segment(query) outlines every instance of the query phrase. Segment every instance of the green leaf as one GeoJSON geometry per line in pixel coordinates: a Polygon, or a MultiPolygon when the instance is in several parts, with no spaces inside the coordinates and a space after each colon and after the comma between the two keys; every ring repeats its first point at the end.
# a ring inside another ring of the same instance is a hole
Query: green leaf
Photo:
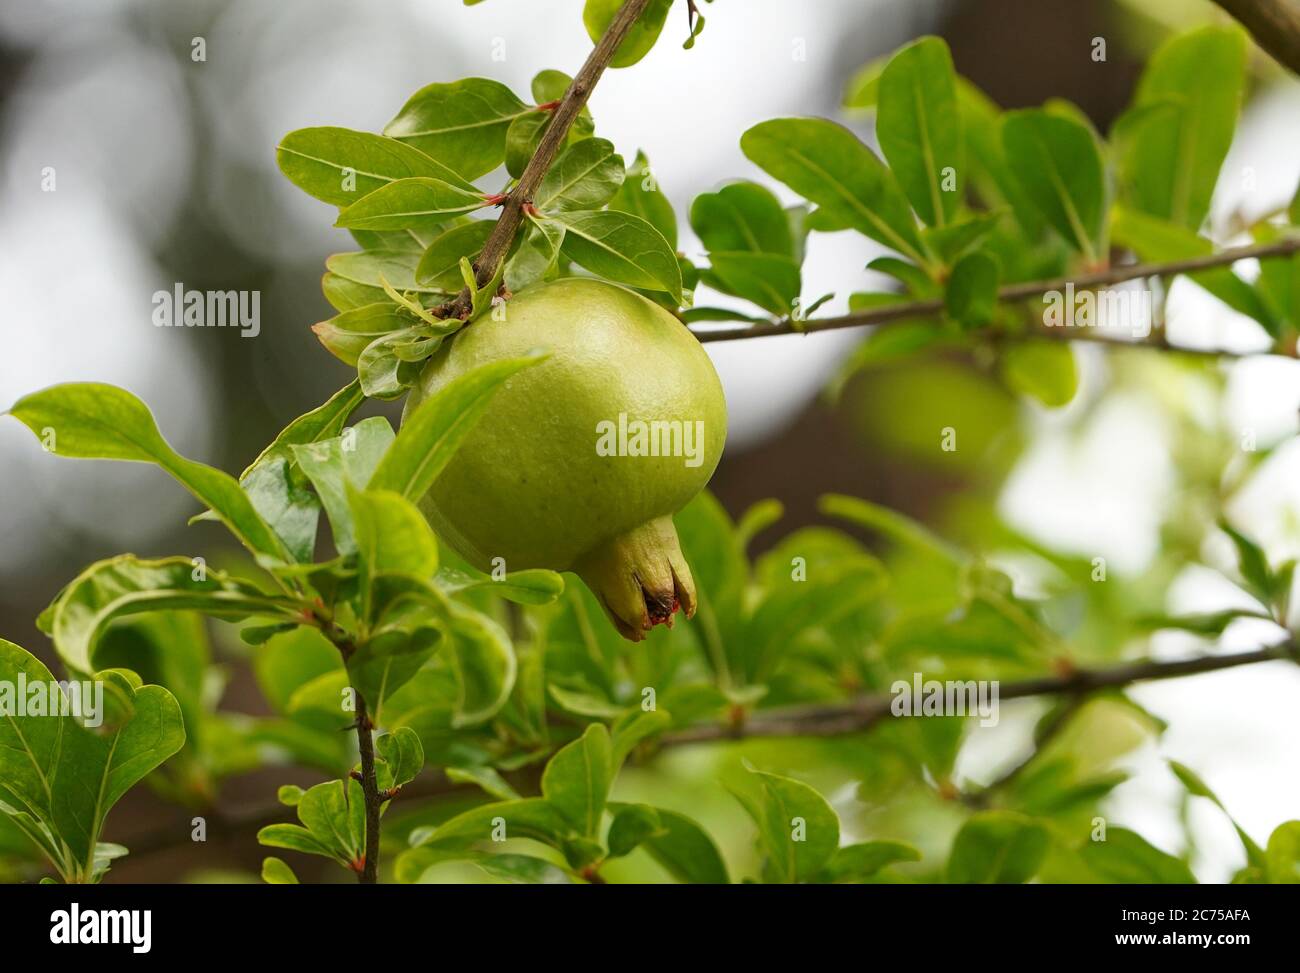
{"type": "Polygon", "coordinates": [[[756,164],[818,207],[820,229],[852,228],[919,263],[925,263],[924,250],[910,207],[889,169],[848,129],[827,120],[785,118],[763,122],[746,131],[741,139],[742,152],[756,164]]]}
{"type": "Polygon", "coordinates": [[[400,291],[428,294],[440,293],[439,289],[431,285],[417,282],[417,267],[420,257],[418,252],[407,250],[370,250],[333,254],[326,259],[326,266],[329,271],[339,277],[370,287],[385,288],[385,283],[400,291]]]}
{"type": "MultiPolygon", "coordinates": [[[[1114,208],[1111,223],[1111,232],[1115,243],[1133,250],[1142,260],[1150,262],[1166,262],[1208,255],[1214,251],[1213,242],[1184,227],[1121,205],[1114,208]]],[[[1235,310],[1256,320],[1275,338],[1280,334],[1281,324],[1257,291],[1227,266],[1196,272],[1185,276],[1235,310]]],[[[1266,261],[1264,267],[1274,262],[1266,261]]]]}
{"type": "Polygon", "coordinates": [[[335,225],[348,228],[380,230],[408,229],[438,231],[449,218],[484,208],[487,204],[482,194],[471,193],[436,179],[421,177],[395,181],[361,199],[342,210],[335,225]]]}
{"type": "Polygon", "coordinates": [[[180,456],[164,441],[147,407],[131,393],[117,387],[94,383],[72,383],[55,386],[23,397],[8,412],[29,427],[56,455],[78,458],[109,459],[153,463],[161,467],[209,508],[251,552],[289,561],[289,553],[233,478],[221,471],[180,456]]]}
{"type": "Polygon", "coordinates": [[[460,444],[486,408],[492,396],[509,377],[544,360],[546,354],[533,354],[526,356],[496,361],[478,367],[454,380],[425,400],[405,418],[400,433],[384,455],[368,485],[372,490],[392,490],[412,501],[421,499],[445,467],[460,444]]]}
{"type": "Polygon", "coordinates": [[[588,138],[573,144],[563,153],[546,174],[534,197],[535,206],[545,213],[563,210],[596,210],[608,203],[621,187],[625,176],[623,158],[615,152],[613,144],[604,139],[588,138]]]}
{"type": "Polygon", "coordinates": [[[1040,823],[1012,811],[985,811],[972,816],[962,827],[955,838],[947,867],[948,882],[963,884],[1018,884],[1026,882],[1036,874],[1048,852],[1051,842],[1049,831],[1040,823]]]}
{"type": "Polygon", "coordinates": [[[172,694],[160,686],[144,686],[133,691],[130,718],[101,734],[82,727],[75,720],[65,719],[57,768],[52,783],[51,804],[53,825],[85,877],[96,873],[95,852],[107,814],[123,795],[184,745],[185,730],[180,708],[172,694]]]}
{"type": "Polygon", "coordinates": [[[507,131],[505,145],[505,166],[510,176],[516,179],[520,178],[538,149],[544,133],[551,121],[551,112],[534,111],[515,118],[511,123],[507,131]]]}
{"type": "Polygon", "coordinates": [[[420,511],[409,501],[397,493],[381,490],[361,492],[347,484],[346,489],[358,559],[358,580],[363,618],[371,619],[372,587],[376,577],[383,574],[397,574],[425,580],[431,579],[438,568],[438,545],[432,531],[420,511]]]}
{"type": "Polygon", "coordinates": [[[381,416],[365,419],[336,437],[307,444],[295,444],[290,447],[301,468],[313,485],[329,517],[336,546],[340,554],[347,555],[356,552],[351,513],[347,498],[347,485],[364,490],[395,438],[387,419],[381,416]]]}
{"type": "MultiPolygon", "coordinates": [[[[0,696],[5,702],[0,719],[0,801],[26,813],[38,821],[49,821],[53,780],[66,720],[45,716],[17,716],[12,697],[0,696]]],[[[0,681],[13,688],[25,681],[29,685],[54,685],[53,675],[38,659],[16,644],[0,638],[0,681]]]]}
{"type": "Polygon", "coordinates": [[[327,272],[321,279],[322,292],[329,304],[339,312],[385,301],[387,297],[383,289],[360,284],[332,273],[327,272]]]}
{"type": "MultiPolygon", "coordinates": [[[[534,76],[530,87],[533,98],[539,105],[563,100],[574,79],[565,72],[553,69],[545,69],[534,76]]],[[[585,104],[575,121],[569,137],[570,142],[590,136],[594,131],[595,125],[589,108],[585,104]]]]}
{"type": "Polygon", "coordinates": [[[1117,827],[1107,828],[1105,841],[1086,841],[1080,850],[1080,858],[1099,881],[1112,884],[1196,884],[1196,878],[1185,863],[1155,847],[1131,830],[1117,827]]]}
{"type": "Polygon", "coordinates": [[[499,578],[471,569],[467,571],[454,568],[439,569],[437,584],[448,596],[474,590],[487,590],[517,604],[540,605],[551,603],[564,592],[565,586],[563,576],[547,569],[531,569],[505,573],[499,578]]]}
{"type": "Polygon", "coordinates": [[[563,211],[552,215],[566,230],[562,251],[571,259],[594,274],[629,286],[664,292],[680,304],[682,297],[681,271],[674,252],[658,230],[639,217],[619,211],[563,211]]]}
{"type": "Polygon", "coordinates": [[[75,673],[90,674],[96,671],[94,655],[97,642],[112,622],[127,615],[164,610],[196,610],[215,617],[237,620],[254,615],[288,615],[290,610],[285,603],[270,597],[255,588],[185,557],[138,561],[133,555],[123,555],[91,565],[64,588],[42,616],[42,627],[48,631],[63,662],[75,673]]]}
{"type": "Polygon", "coordinates": [[[839,848],[827,864],[817,875],[817,881],[829,883],[848,883],[861,882],[873,877],[887,866],[897,863],[919,861],[922,855],[916,848],[908,844],[894,841],[870,841],[839,848]]]}
{"type": "Polygon", "coordinates": [[[766,188],[755,183],[742,181],[729,184],[715,192],[698,195],[692,205],[690,215],[691,226],[708,250],[779,254],[793,258],[795,251],[791,225],[787,214],[774,194],[766,188]]]}
{"type": "Polygon", "coordinates": [[[625,761],[635,747],[647,738],[667,730],[672,724],[672,715],[661,709],[648,711],[637,709],[632,714],[617,721],[612,728],[611,767],[615,777],[625,761]]]}
{"type": "Polygon", "coordinates": [[[767,880],[783,884],[805,881],[825,865],[838,849],[840,829],[838,817],[823,797],[810,786],[794,779],[751,769],[760,782],[761,794],[757,799],[733,791],[759,828],[759,843],[765,855],[764,873],[767,880]]]}
{"type": "Polygon", "coordinates": [[[1067,342],[1039,341],[1029,341],[1008,345],[1001,357],[1001,374],[1008,387],[1017,392],[1034,397],[1050,409],[1067,405],[1073,399],[1078,387],[1078,373],[1072,349],[1067,342]]]}
{"type": "Polygon", "coordinates": [[[609,850],[609,857],[622,857],[628,855],[643,843],[652,837],[666,835],[667,831],[661,824],[659,816],[655,809],[646,805],[630,804],[611,808],[613,818],[608,833],[606,843],[609,850]]]}
{"type": "Polygon", "coordinates": [[[492,842],[499,826],[504,828],[504,839],[527,838],[560,848],[571,828],[557,808],[544,798],[536,797],[491,803],[471,809],[434,828],[418,828],[411,833],[409,840],[412,847],[463,848],[478,842],[492,842]]]}
{"type": "Polygon", "coordinates": [[[501,775],[498,771],[489,766],[478,766],[462,767],[450,766],[443,770],[448,780],[457,783],[465,783],[477,785],[491,796],[499,800],[516,800],[521,798],[519,794],[501,775]]]}
{"type": "Polygon", "coordinates": [[[1270,884],[1300,884],[1300,821],[1292,820],[1279,825],[1271,834],[1268,843],[1266,855],[1266,873],[1270,884]]]}
{"type": "Polygon", "coordinates": [[[1169,765],[1172,771],[1189,794],[1210,800],[1228,819],[1236,831],[1245,851],[1249,865],[1260,868],[1265,867],[1265,852],[1236,821],[1228,812],[1225,806],[1215,793],[1211,790],[1201,777],[1188,767],[1176,761],[1168,760],[1169,765]]]}
{"type": "MultiPolygon", "coordinates": [[[[641,60],[654,45],[662,31],[673,0],[651,0],[646,8],[632,25],[629,32],[615,53],[609,65],[615,68],[631,66],[641,60]]],[[[583,13],[584,24],[593,42],[598,43],[623,5],[623,0],[586,0],[583,13]]]]}
{"type": "Polygon", "coordinates": [[[1234,528],[1225,520],[1221,519],[1218,523],[1219,528],[1231,539],[1237,554],[1238,570],[1245,583],[1247,590],[1259,598],[1264,605],[1271,604],[1274,585],[1272,572],[1263,549],[1255,542],[1234,528]]]}
{"type": "Polygon", "coordinates": [[[390,733],[380,735],[375,742],[379,756],[387,763],[393,779],[393,785],[399,787],[403,786],[414,780],[423,768],[425,760],[423,747],[418,734],[411,727],[403,726],[390,733]]]}
{"type": "Polygon", "coordinates": [[[1008,113],[1002,126],[1002,141],[1008,164],[1024,193],[1058,233],[1090,262],[1095,263],[1104,255],[1103,241],[1106,194],[1102,159],[1094,133],[1077,120],[1042,109],[1027,109],[1008,113]]]}
{"type": "Polygon", "coordinates": [[[336,127],[317,127],[297,130],[285,135],[277,149],[277,164],[288,179],[305,192],[325,202],[344,207],[396,180],[417,177],[431,177],[472,192],[474,187],[455,172],[412,146],[392,138],[336,127]]]}
{"type": "Polygon", "coordinates": [[[955,73],[947,44],[938,37],[924,37],[902,48],[890,60],[879,78],[879,101],[876,130],[883,154],[919,217],[929,226],[943,226],[953,220],[961,199],[965,174],[962,153],[962,132],[956,97],[955,73]]]}
{"type": "Polygon", "coordinates": [[[963,257],[954,267],[946,287],[944,298],[947,313],[965,327],[980,327],[989,323],[993,318],[997,306],[998,266],[992,258],[981,252],[975,252],[963,257]]]}
{"type": "Polygon", "coordinates": [[[535,110],[523,104],[505,85],[489,79],[469,78],[454,82],[430,84],[416,92],[384,130],[384,134],[407,142],[446,165],[467,179],[474,179],[491,171],[504,162],[506,134],[513,120],[535,110]]]}
{"type": "Polygon", "coordinates": [[[458,692],[454,707],[453,727],[469,726],[484,722],[494,716],[509,698],[516,677],[516,659],[508,636],[503,628],[488,616],[452,603],[446,633],[450,639],[449,656],[455,671],[458,692]]]}
{"type": "Polygon", "coordinates": [[[591,723],[580,738],[563,747],[548,763],[541,780],[542,794],[563,816],[589,838],[596,838],[608,794],[613,781],[611,766],[611,741],[604,724],[591,723]]]}
{"type": "MultiPolygon", "coordinates": [[[[309,834],[329,856],[345,866],[354,866],[365,858],[365,814],[364,797],[360,783],[350,778],[346,780],[335,780],[315,785],[303,794],[296,809],[299,818],[309,834]]],[[[258,836],[261,844],[273,844],[263,838],[266,828],[258,836]]],[[[272,845],[282,847],[291,847],[287,845],[272,845]]]]}
{"type": "Polygon", "coordinates": [[[790,316],[796,307],[801,287],[801,271],[792,258],[775,254],[763,253],[715,251],[709,254],[711,267],[701,271],[701,280],[717,291],[746,299],[777,316],[790,316]]]}
{"type": "Polygon", "coordinates": [[[650,224],[661,233],[671,248],[677,248],[678,232],[676,215],[671,203],[659,185],[650,168],[648,160],[643,152],[638,151],[635,162],[627,169],[624,180],[607,208],[638,216],[650,224]]]}
{"type": "MultiPolygon", "coordinates": [[[[298,825],[288,824],[272,824],[260,829],[257,834],[257,841],[264,846],[296,851],[306,854],[311,854],[338,860],[330,847],[324,844],[308,830],[298,825]]],[[[347,863],[340,860],[340,864],[347,863]]]]}
{"type": "Polygon", "coordinates": [[[448,230],[435,238],[422,255],[415,271],[415,278],[442,292],[450,293],[459,292],[461,285],[460,262],[463,258],[477,258],[496,224],[492,221],[474,220],[448,230]]]}
{"type": "MultiPolygon", "coordinates": [[[[344,311],[332,318],[314,325],[312,330],[321,342],[333,355],[346,364],[356,367],[363,351],[379,337],[409,327],[410,319],[403,316],[395,305],[387,302],[380,302],[344,311]]],[[[357,390],[361,391],[358,383],[357,390]]]]}
{"type": "Polygon", "coordinates": [[[292,869],[279,857],[269,856],[264,859],[261,872],[261,877],[265,883],[275,885],[293,885],[300,884],[292,869]]]}
{"type": "MultiPolygon", "coordinates": [[[[724,859],[711,838],[696,822],[682,814],[661,808],[655,808],[661,832],[644,837],[640,847],[675,878],[681,882],[693,884],[726,884],[730,881],[724,859]]],[[[627,805],[610,804],[610,809],[619,809],[627,805]]]]}
{"type": "Polygon", "coordinates": [[[292,459],[291,446],[305,444],[339,436],[349,417],[364,400],[358,382],[354,380],[336,393],[320,406],[297,418],[284,428],[241,475],[241,482],[261,464],[276,456],[292,459]]]}
{"type": "Polygon", "coordinates": [[[565,232],[563,226],[553,221],[530,218],[525,232],[516,248],[505,263],[504,278],[507,287],[514,293],[552,276],[557,269],[565,232]]]}
{"type": "Polygon", "coordinates": [[[1121,148],[1120,172],[1125,198],[1133,208],[1197,231],[1208,214],[1212,194],[1232,140],[1245,90],[1248,47],[1246,34],[1236,26],[1208,26],[1170,38],[1151,57],[1139,83],[1134,104],[1116,124],[1116,136],[1121,148]]]}

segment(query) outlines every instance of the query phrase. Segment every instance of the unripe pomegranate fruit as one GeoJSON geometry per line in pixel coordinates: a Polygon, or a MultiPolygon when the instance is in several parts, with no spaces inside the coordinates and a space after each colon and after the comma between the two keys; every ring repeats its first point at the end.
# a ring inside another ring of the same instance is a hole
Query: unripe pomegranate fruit
{"type": "Polygon", "coordinates": [[[478,366],[543,348],[551,357],[508,379],[420,505],[434,528],[473,565],[487,572],[500,557],[508,570],[544,568],[576,572],[599,599],[620,634],[637,642],[656,624],[670,622],[679,607],[690,617],[696,609],[696,590],[671,518],[706,485],[720,458],[726,434],[726,404],[717,374],[699,343],[674,315],[633,291],[594,279],[569,278],[528,288],[508,301],[504,321],[485,316],[455,335],[426,365],[407,402],[407,412],[452,380],[478,366]]]}

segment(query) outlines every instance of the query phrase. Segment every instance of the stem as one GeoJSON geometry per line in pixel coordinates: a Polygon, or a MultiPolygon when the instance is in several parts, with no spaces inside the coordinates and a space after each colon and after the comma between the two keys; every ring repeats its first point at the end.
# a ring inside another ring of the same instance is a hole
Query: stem
{"type": "MultiPolygon", "coordinates": [[[[1145,277],[1184,274],[1231,264],[1244,259],[1262,259],[1300,252],[1300,237],[1290,237],[1270,243],[1231,248],[1213,254],[1162,263],[1121,265],[1094,272],[1051,280],[1012,284],[998,289],[997,300],[1004,303],[1026,300],[1053,291],[1064,291],[1069,283],[1079,290],[1120,283],[1145,277]]],[[[701,342],[831,330],[887,323],[942,313],[946,305],[941,298],[888,305],[846,315],[798,322],[787,319],[766,323],[714,329],[692,329],[701,342]]],[[[1061,340],[1085,340],[1235,358],[1236,353],[1226,350],[1201,350],[1170,345],[1163,337],[1138,343],[1118,339],[1087,328],[1043,328],[1026,335],[1005,335],[1009,337],[1025,337],[1061,340]]]]}
{"type": "MultiPolygon", "coordinates": [[[[1175,661],[1141,661],[1104,669],[1078,669],[1059,675],[1034,678],[1001,685],[999,700],[1063,693],[1082,694],[1102,689],[1122,687],[1136,682],[1166,679],[1268,661],[1297,658],[1300,648],[1293,639],[1279,644],[1241,653],[1207,656],[1175,661]]],[[[753,717],[741,727],[712,724],[697,726],[666,735],[661,741],[664,746],[752,737],[833,736],[864,732],[890,715],[893,696],[887,693],[879,693],[845,704],[802,707],[753,717]]]]}
{"type": "Polygon", "coordinates": [[[361,783],[365,801],[366,818],[364,867],[358,877],[360,884],[377,884],[380,843],[380,812],[382,799],[378,791],[372,730],[365,701],[358,692],[357,697],[357,721],[356,725],[361,765],[361,783]]]}
{"type": "MultiPolygon", "coordinates": [[[[595,86],[636,21],[652,0],[626,0],[606,31],[592,51],[557,106],[533,156],[503,205],[502,213],[474,264],[478,287],[487,286],[494,278],[498,267],[508,254],[523,220],[525,206],[529,204],[595,86]]],[[[433,311],[439,317],[466,317],[471,307],[470,289],[466,288],[455,298],[433,311]]]]}
{"type": "MultiPolygon", "coordinates": [[[[1008,683],[1000,688],[999,700],[1065,693],[1080,696],[1096,690],[1126,687],[1134,682],[1159,680],[1278,660],[1300,661],[1300,644],[1293,639],[1251,651],[1173,661],[1140,661],[1102,669],[1079,669],[1063,674],[1008,683]]],[[[882,693],[845,704],[812,706],[762,713],[746,722],[698,725],[661,737],[659,746],[666,747],[758,737],[807,736],[825,737],[865,732],[889,716],[891,697],[882,693]]],[[[191,843],[188,822],[182,826],[123,839],[133,850],[128,862],[191,843]]],[[[225,836],[251,831],[282,820],[285,808],[277,803],[238,815],[215,817],[216,833],[225,836]]],[[[422,778],[402,790],[404,797],[435,799],[473,789],[473,785],[454,785],[444,779],[422,778]]],[[[367,800],[367,869],[378,862],[378,801],[374,802],[373,834],[371,830],[370,796],[367,800]]],[[[522,791],[537,787],[539,777],[527,782],[507,774],[522,791]]]]}
{"type": "Polygon", "coordinates": [[[1295,0],[1216,0],[1214,1],[1247,28],[1261,47],[1267,51],[1280,63],[1294,72],[1300,73],[1300,3],[1295,0]]]}

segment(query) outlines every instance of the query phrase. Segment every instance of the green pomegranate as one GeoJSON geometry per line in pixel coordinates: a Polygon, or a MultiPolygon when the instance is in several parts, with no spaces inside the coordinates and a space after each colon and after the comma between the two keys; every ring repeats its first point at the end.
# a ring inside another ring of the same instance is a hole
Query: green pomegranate
{"type": "Polygon", "coordinates": [[[697,604],[695,587],[671,518],[706,485],[720,458],[726,434],[726,404],[717,374],[699,343],[675,316],[634,291],[593,279],[569,278],[528,288],[508,300],[503,321],[485,316],[458,333],[427,364],[407,403],[408,412],[428,396],[475,367],[543,348],[551,357],[509,378],[420,505],[435,529],[470,562],[486,572],[501,558],[507,570],[546,568],[577,573],[600,601],[621,635],[639,642],[655,624],[670,623],[679,607],[691,618],[697,604]]]}

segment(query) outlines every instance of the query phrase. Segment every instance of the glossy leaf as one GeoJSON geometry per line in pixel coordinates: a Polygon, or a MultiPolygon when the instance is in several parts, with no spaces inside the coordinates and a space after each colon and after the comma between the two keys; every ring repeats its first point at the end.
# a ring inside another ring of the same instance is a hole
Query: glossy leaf
{"type": "Polygon", "coordinates": [[[143,612],[171,610],[194,610],[225,619],[240,619],[255,615],[288,614],[285,604],[188,558],[178,557],[156,560],[140,560],[131,555],[123,555],[91,565],[67,586],[43,614],[39,622],[50,635],[62,660],[72,671],[86,675],[95,672],[95,645],[109,625],[119,618],[143,612]]]}
{"type": "Polygon", "coordinates": [[[1002,140],[1007,162],[1024,193],[1058,233],[1090,262],[1096,262],[1102,254],[1106,193],[1102,160],[1093,131],[1076,120],[1041,108],[1008,113],[1003,124],[1002,140]]]}
{"type": "Polygon", "coordinates": [[[615,152],[613,144],[603,139],[589,138],[576,143],[564,151],[548,171],[534,197],[535,206],[544,213],[562,210],[596,210],[608,203],[622,185],[625,176],[623,158],[615,152]]]}
{"type": "Polygon", "coordinates": [[[625,177],[618,191],[610,202],[608,208],[638,216],[650,224],[661,233],[671,248],[676,248],[678,237],[677,219],[674,209],[650,168],[648,160],[643,152],[638,151],[636,159],[626,172],[625,177]]]}
{"type": "Polygon", "coordinates": [[[890,60],[880,76],[876,130],[884,156],[915,211],[929,226],[942,226],[954,220],[960,201],[965,178],[960,117],[957,104],[954,67],[946,43],[938,37],[924,37],[902,48],[890,60]]]}
{"type": "Polygon", "coordinates": [[[893,176],[876,155],[847,129],[828,120],[811,118],[790,118],[765,121],[743,133],[740,144],[746,156],[773,176],[819,207],[822,228],[852,228],[920,263],[924,263],[924,249],[909,205],[893,176]]]}
{"type": "Polygon", "coordinates": [[[978,327],[988,324],[992,319],[997,307],[998,268],[995,261],[984,253],[974,252],[961,259],[954,267],[945,289],[944,299],[946,312],[965,327],[978,327]]]}
{"type": "Polygon", "coordinates": [[[361,199],[342,210],[335,225],[340,227],[377,230],[410,229],[436,231],[450,218],[475,211],[487,205],[482,194],[468,192],[436,179],[421,177],[395,181],[361,199]]]}
{"type": "Polygon", "coordinates": [[[504,84],[485,78],[467,78],[455,82],[430,84],[416,92],[384,130],[384,134],[410,144],[436,159],[466,179],[474,179],[491,171],[504,161],[506,134],[513,120],[534,110],[522,102],[504,84]]]}
{"type": "MultiPolygon", "coordinates": [[[[610,63],[611,67],[618,68],[630,66],[641,60],[655,44],[662,30],[673,0],[651,0],[645,10],[633,24],[627,36],[619,47],[610,63]]],[[[592,40],[598,43],[623,5],[623,0],[586,0],[583,13],[583,21],[592,40]]]]}
{"type": "Polygon", "coordinates": [[[351,512],[347,497],[347,485],[364,490],[395,438],[387,419],[380,417],[371,417],[344,431],[340,436],[312,443],[291,446],[295,458],[315,489],[329,517],[336,546],[341,554],[350,554],[356,551],[351,512]]]}
{"type": "Polygon", "coordinates": [[[1153,54],[1140,80],[1134,104],[1118,124],[1124,197],[1136,209],[1193,230],[1199,229],[1207,214],[1215,185],[1233,138],[1245,88],[1248,47],[1245,32],[1234,26],[1208,26],[1172,37],[1153,54]]]}
{"type": "Polygon", "coordinates": [[[606,800],[613,781],[611,766],[611,742],[608,732],[602,723],[591,723],[580,738],[560,749],[547,765],[541,783],[543,795],[566,819],[588,837],[597,837],[606,800]]]}
{"type": "Polygon", "coordinates": [[[73,383],[54,386],[23,397],[8,411],[40,437],[45,437],[56,455],[78,458],[125,460],[157,464],[208,507],[251,552],[289,561],[289,554],[278,537],[262,519],[236,481],[226,473],[180,456],[164,441],[147,407],[131,393],[113,386],[94,383],[73,383]]]}
{"type": "Polygon", "coordinates": [[[828,862],[838,847],[840,830],[838,817],[823,797],[810,786],[794,779],[760,771],[752,771],[758,778],[761,790],[757,798],[733,791],[759,828],[759,843],[765,855],[764,874],[767,880],[782,883],[807,881],[828,862]]]}
{"type": "Polygon", "coordinates": [[[1049,408],[1056,408],[1066,405],[1073,399],[1078,388],[1078,373],[1073,351],[1067,342],[1031,341],[1008,346],[1001,356],[1001,374],[1008,387],[1017,392],[1031,396],[1049,408]]]}
{"type": "Polygon", "coordinates": [[[553,215],[566,229],[563,252],[581,266],[599,276],[634,287],[663,292],[679,303],[682,297],[681,271],[674,252],[660,233],[640,217],[618,211],[566,211],[553,215]]]}
{"type": "Polygon", "coordinates": [[[472,259],[477,257],[493,230],[496,223],[484,220],[474,220],[446,231],[435,238],[421,257],[415,272],[415,278],[433,289],[448,293],[458,292],[461,287],[460,260],[467,257],[472,259]]]}
{"type": "Polygon", "coordinates": [[[409,727],[400,727],[392,732],[380,735],[375,744],[378,755],[387,763],[392,776],[394,786],[401,787],[413,781],[423,768],[425,760],[423,748],[418,734],[409,727]]]}
{"type": "Polygon", "coordinates": [[[392,138],[336,127],[317,127],[297,130],[285,135],[277,149],[277,164],[288,179],[305,192],[325,202],[344,207],[396,180],[415,177],[431,177],[473,192],[474,187],[449,168],[410,145],[392,138]]]}

